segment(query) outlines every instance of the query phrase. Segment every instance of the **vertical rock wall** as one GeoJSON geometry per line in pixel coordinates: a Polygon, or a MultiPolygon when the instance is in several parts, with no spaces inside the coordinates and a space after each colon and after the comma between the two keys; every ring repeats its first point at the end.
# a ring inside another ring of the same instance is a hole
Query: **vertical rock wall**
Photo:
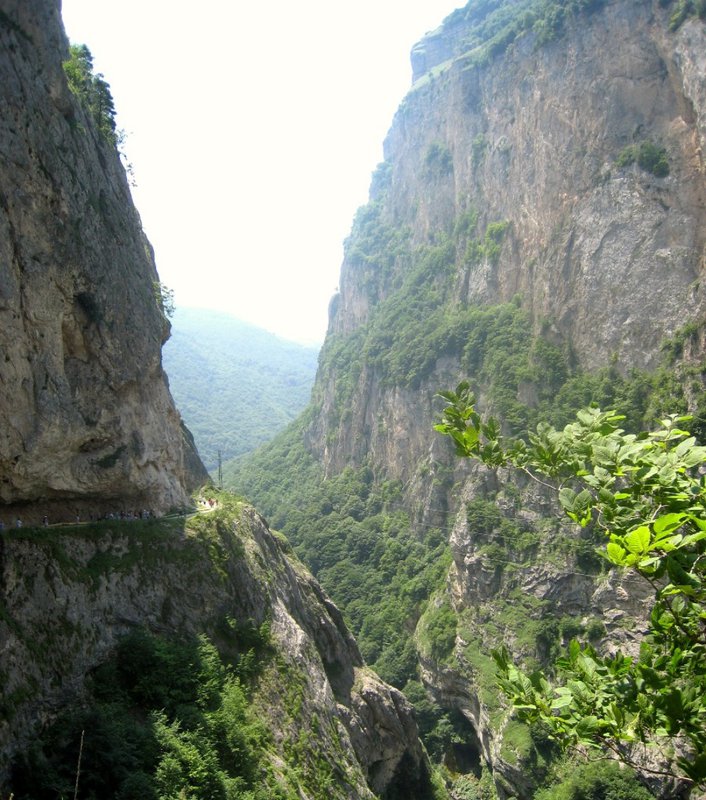
{"type": "Polygon", "coordinates": [[[69,52],[56,0],[3,0],[0,8],[0,372],[0,520],[18,514],[31,521],[47,513],[55,520],[70,514],[140,507],[162,510],[184,502],[188,483],[197,478],[185,466],[185,441],[161,365],[161,346],[170,330],[155,298],[157,275],[152,250],[143,233],[117,150],[102,138],[69,89],[61,66],[69,52]]]}
{"type": "MultiPolygon", "coordinates": [[[[639,646],[652,593],[614,574],[604,575],[579,550],[593,545],[552,523],[557,513],[548,500],[505,474],[492,484],[474,468],[461,467],[431,429],[438,411],[433,393],[470,377],[484,404],[482,376],[468,374],[465,337],[438,337],[415,316],[414,298],[446,290],[436,307],[452,318],[457,311],[513,302],[529,315],[531,332],[569,353],[571,370],[589,372],[613,365],[617,373],[656,369],[662,361],[662,345],[686,326],[693,332],[681,355],[693,379],[685,397],[703,390],[706,245],[706,166],[704,155],[706,108],[706,24],[697,16],[670,26],[676,3],[609,0],[588,13],[567,14],[563,29],[543,44],[530,29],[495,57],[481,59],[470,47],[474,32],[464,26],[464,12],[490,13],[489,4],[470,4],[413,49],[414,85],[398,111],[385,144],[386,159],[370,194],[377,225],[356,223],[343,264],[339,294],[331,305],[329,333],[314,394],[320,411],[308,428],[306,441],[332,476],[352,464],[369,464],[375,475],[402,481],[406,495],[405,509],[420,526],[450,527],[455,509],[459,509],[449,540],[454,561],[444,590],[429,600],[430,611],[446,602],[457,620],[455,651],[443,663],[422,650],[423,617],[416,630],[422,675],[440,705],[461,710],[472,727],[472,747],[492,767],[500,797],[531,797],[539,777],[529,769],[533,748],[515,748],[498,699],[490,650],[504,640],[518,658],[542,658],[543,634],[564,617],[583,628],[604,626],[608,641],[628,651],[639,646]],[[423,349],[431,339],[445,346],[419,381],[394,378],[375,347],[382,349],[381,320],[386,322],[384,346],[400,355],[405,336],[423,349]],[[669,173],[624,162],[625,148],[646,145],[665,150],[669,173]],[[415,281],[415,250],[445,244],[451,257],[415,281]],[[503,519],[488,531],[467,519],[467,507],[474,499],[501,510],[503,519]],[[535,536],[535,545],[523,553],[503,527],[535,536]],[[492,257],[483,248],[492,224],[503,227],[492,257]],[[449,290],[438,274],[447,269],[449,290]],[[404,288],[411,280],[417,295],[404,288]]],[[[532,385],[517,385],[517,403],[533,406],[532,385]]]]}
{"type": "MultiPolygon", "coordinates": [[[[580,13],[567,21],[558,38],[540,46],[531,31],[515,40],[502,55],[481,63],[461,48],[465,39],[461,12],[414,48],[415,83],[396,115],[385,144],[387,189],[371,193],[389,230],[410,232],[411,248],[431,244],[451,235],[464,215],[475,211],[478,221],[472,235],[482,242],[489,224],[506,225],[498,257],[468,260],[465,239],[455,237],[454,287],[448,308],[509,302],[516,297],[531,314],[535,328],[569,348],[578,366],[591,370],[613,363],[624,373],[634,367],[650,370],[659,365],[661,344],[688,322],[700,323],[706,312],[703,277],[706,266],[706,168],[703,156],[706,72],[706,25],[698,18],[689,19],[675,32],[669,30],[670,10],[657,1],[615,0],[590,14],[580,13]],[[647,142],[666,150],[670,174],[657,176],[634,164],[621,168],[618,159],[626,147],[647,142]],[[430,161],[434,153],[443,155],[443,170],[430,161]]],[[[324,412],[311,439],[332,470],[372,452],[384,454],[379,465],[397,475],[403,467],[385,454],[396,454],[400,431],[415,442],[421,430],[425,442],[406,454],[406,465],[426,457],[431,421],[427,394],[466,377],[461,366],[462,341],[458,353],[447,352],[410,405],[397,386],[381,391],[375,373],[364,365],[351,404],[355,421],[344,428],[329,431],[325,420],[339,374],[335,366],[320,373],[317,388],[324,412]]],[[[342,339],[362,330],[404,282],[410,259],[396,259],[393,269],[348,256],[342,265],[339,294],[331,306],[329,333],[342,339]]]]}

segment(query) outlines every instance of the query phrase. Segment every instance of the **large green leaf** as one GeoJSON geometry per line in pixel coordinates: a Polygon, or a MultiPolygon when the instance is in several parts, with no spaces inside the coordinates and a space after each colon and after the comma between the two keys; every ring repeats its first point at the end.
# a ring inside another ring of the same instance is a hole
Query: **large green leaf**
{"type": "Polygon", "coordinates": [[[646,554],[649,549],[651,536],[649,526],[641,526],[627,534],[624,538],[626,548],[632,553],[640,555],[646,554]]]}

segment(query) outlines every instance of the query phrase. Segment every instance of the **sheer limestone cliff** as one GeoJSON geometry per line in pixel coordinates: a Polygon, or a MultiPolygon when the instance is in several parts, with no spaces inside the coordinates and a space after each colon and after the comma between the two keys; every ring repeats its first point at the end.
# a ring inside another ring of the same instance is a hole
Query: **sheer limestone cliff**
{"type": "Polygon", "coordinates": [[[153,255],[133,205],[124,169],[114,145],[104,139],[69,87],[61,64],[69,56],[56,2],[26,2],[3,2],[0,17],[0,315],[0,417],[3,434],[0,443],[0,516],[6,524],[17,515],[27,521],[47,515],[53,520],[123,508],[149,508],[159,511],[184,503],[188,488],[206,477],[175,410],[161,365],[161,347],[170,329],[154,295],[158,279],[153,255]]]}
{"type": "MultiPolygon", "coordinates": [[[[700,321],[704,312],[703,270],[706,266],[706,181],[705,177],[706,113],[704,102],[706,31],[700,19],[687,20],[675,33],[669,30],[670,10],[659,3],[619,1],[569,19],[561,36],[539,47],[533,33],[520,37],[500,56],[480,65],[473,50],[436,64],[445,27],[415,48],[416,61],[428,46],[427,73],[419,76],[398,111],[385,144],[386,161],[373,184],[371,207],[376,206],[376,226],[393,246],[373,251],[368,228],[354,226],[330,318],[329,344],[357,333],[365,340],[384,304],[392,302],[411,271],[409,252],[451,238],[443,269],[419,279],[419,295],[431,289],[445,293],[441,304],[449,308],[507,303],[517,296],[530,315],[534,332],[570,350],[573,362],[589,370],[615,363],[623,372],[633,367],[653,368],[659,363],[661,343],[689,321],[700,321]],[[625,148],[645,142],[666,150],[669,175],[657,176],[635,164],[619,167],[625,148]],[[469,243],[484,243],[487,234],[498,239],[492,251],[469,250],[469,243]]],[[[407,467],[424,456],[416,431],[430,429],[430,407],[415,390],[409,398],[400,386],[380,390],[381,371],[363,363],[351,400],[351,424],[338,428],[333,418],[337,369],[324,369],[319,379],[323,426],[311,440],[334,471],[365,453],[383,451],[386,467],[405,476],[407,467]],[[416,439],[411,454],[398,434],[416,439]]],[[[465,341],[447,346],[454,360],[440,359],[426,370],[432,389],[461,374],[458,364],[465,341]]],[[[454,18],[443,54],[453,53],[460,23],[454,18]]]]}
{"type": "MultiPolygon", "coordinates": [[[[422,678],[441,706],[460,709],[471,725],[468,749],[492,768],[499,796],[529,797],[543,775],[534,743],[509,720],[496,691],[490,650],[504,642],[519,659],[536,665],[573,632],[635,651],[649,606],[650,589],[602,571],[578,552],[599,542],[576,542],[576,533],[551,521],[556,512],[548,498],[506,476],[488,476],[453,465],[455,486],[446,466],[453,462],[446,443],[433,439],[434,391],[470,376],[484,405],[520,426],[538,407],[550,409],[571,376],[610,367],[616,382],[636,368],[650,372],[663,361],[662,345],[690,324],[686,356],[693,368],[682,401],[694,410],[693,395],[702,392],[704,276],[706,265],[706,105],[706,25],[696,17],[675,26],[669,4],[619,0],[567,15],[555,35],[541,42],[535,25],[493,56],[470,43],[484,3],[471,3],[413,49],[415,83],[402,104],[385,143],[386,160],[374,177],[370,204],[358,214],[349,240],[318,381],[319,409],[305,439],[332,476],[351,463],[367,463],[379,474],[403,481],[410,511],[421,527],[441,524],[459,508],[450,538],[453,562],[445,588],[431,599],[416,631],[422,678]],[[447,607],[456,619],[455,647],[440,661],[428,634],[447,607]],[[493,386],[505,379],[524,344],[509,331],[521,325],[533,348],[504,395],[493,386]],[[496,328],[467,309],[496,309],[496,328]],[[500,353],[506,364],[489,366],[500,353]]],[[[659,787],[671,797],[678,790],[672,785],[659,787]]]]}

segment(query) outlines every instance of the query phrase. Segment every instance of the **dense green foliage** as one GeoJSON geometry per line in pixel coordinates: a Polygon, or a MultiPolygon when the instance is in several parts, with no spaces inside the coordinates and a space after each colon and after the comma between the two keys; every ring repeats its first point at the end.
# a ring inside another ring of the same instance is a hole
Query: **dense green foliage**
{"type": "Polygon", "coordinates": [[[70,57],[63,65],[70,89],[93,120],[97,129],[104,140],[110,144],[114,145],[118,143],[115,120],[115,110],[112,96],[109,85],[105,80],[102,74],[93,74],[93,58],[87,45],[71,44],[69,49],[70,57]]]}
{"type": "Polygon", "coordinates": [[[670,18],[669,27],[671,31],[675,31],[691,16],[698,16],[701,20],[706,19],[706,0],[675,0],[661,0],[662,5],[673,6],[672,14],[670,18]]]}
{"type": "Polygon", "coordinates": [[[350,402],[363,369],[373,370],[382,384],[418,388],[432,373],[440,356],[460,356],[462,369],[473,376],[473,387],[486,398],[486,402],[507,428],[517,433],[535,425],[544,417],[562,425],[571,418],[575,408],[592,402],[620,408],[639,426],[647,423],[668,403],[685,408],[683,388],[667,368],[650,373],[633,369],[625,375],[613,366],[590,373],[575,368],[570,348],[534,333],[530,315],[516,303],[493,306],[461,306],[443,305],[429,295],[402,289],[375,310],[369,324],[347,337],[330,336],[321,354],[322,371],[336,370],[334,418],[328,424],[345,423],[350,413],[350,402]]]}
{"type": "MultiPolygon", "coordinates": [[[[489,223],[478,240],[474,238],[478,223],[478,214],[470,211],[459,218],[452,234],[439,234],[434,243],[411,249],[406,232],[391,227],[382,217],[379,203],[372,203],[360,211],[347,245],[348,261],[360,272],[364,286],[368,280],[388,286],[389,294],[375,305],[368,323],[349,335],[329,335],[321,354],[321,370],[337,369],[336,406],[343,415],[363,366],[375,370],[382,384],[416,387],[431,373],[441,356],[458,353],[477,329],[476,339],[485,341],[487,327],[501,326],[504,322],[494,320],[498,309],[454,306],[450,299],[460,261],[463,269],[471,269],[484,260],[497,261],[508,224],[504,222],[489,223]]],[[[524,338],[529,335],[529,321],[525,313],[522,320],[524,338]]]]}
{"type": "Polygon", "coordinates": [[[453,158],[451,153],[447,146],[438,142],[432,142],[427,149],[424,160],[426,177],[432,180],[435,178],[447,176],[453,172],[453,158]]]}
{"type": "Polygon", "coordinates": [[[620,767],[617,763],[610,761],[599,761],[582,764],[568,763],[564,769],[564,777],[553,785],[538,791],[534,796],[534,800],[652,800],[653,796],[646,788],[639,783],[631,771],[620,767]]]}
{"type": "Polygon", "coordinates": [[[208,800],[237,798],[260,800],[285,797],[264,754],[270,736],[250,705],[247,686],[268,648],[268,633],[266,627],[245,629],[238,635],[246,648],[234,666],[228,665],[207,638],[180,641],[160,638],[138,629],[121,640],[113,657],[93,672],[88,701],[66,711],[36,739],[27,753],[16,763],[12,783],[16,800],[38,800],[74,796],[79,753],[78,797],[89,800],[112,797],[122,800],[175,800],[181,797],[208,800]]]}
{"type": "Polygon", "coordinates": [[[301,442],[301,434],[297,426],[278,437],[246,462],[246,468],[240,473],[232,466],[226,473],[226,480],[239,492],[257,498],[258,506],[267,514],[270,524],[286,533],[300,558],[307,564],[343,612],[365,658],[386,680],[400,688],[416,676],[416,658],[412,640],[415,624],[433,590],[442,584],[449,562],[445,532],[435,528],[426,529],[420,534],[413,532],[408,513],[403,508],[401,486],[392,482],[376,481],[370,468],[349,469],[323,482],[320,470],[301,442]]]}
{"type": "Polygon", "coordinates": [[[688,751],[661,755],[676,778],[697,784],[706,781],[706,641],[702,622],[706,616],[706,479],[702,476],[706,450],[678,425],[685,418],[667,417],[654,433],[628,434],[618,427],[621,415],[589,409],[579,412],[577,421],[560,430],[543,423],[525,440],[505,440],[495,419],[482,420],[476,411],[468,384],[461,384],[456,391],[441,394],[448,404],[437,430],[451,437],[459,455],[479,459],[492,468],[514,466],[555,487],[559,502],[570,519],[583,528],[592,523],[608,537],[604,555],[614,566],[632,569],[650,583],[656,593],[648,632],[637,660],[618,654],[602,658],[592,647],[573,640],[565,657],[556,663],[564,680],[553,686],[540,671],[528,678],[512,664],[506,651],[496,654],[504,688],[524,719],[543,722],[561,744],[609,747],[624,761],[630,761],[630,744],[680,740],[688,751]]]}
{"type": "Polygon", "coordinates": [[[447,598],[437,602],[432,597],[417,627],[416,634],[417,644],[422,654],[440,664],[448,661],[453,651],[455,645],[457,629],[457,621],[456,616],[447,598]]]}
{"type": "Polygon", "coordinates": [[[304,435],[307,424],[312,420],[310,407],[297,420],[275,436],[270,442],[241,458],[236,458],[224,465],[223,476],[227,488],[250,498],[257,498],[257,508],[266,515],[274,528],[284,531],[289,510],[300,507],[297,494],[300,489],[305,493],[322,481],[321,467],[304,446],[304,435]]]}
{"type": "Polygon", "coordinates": [[[165,367],[176,404],[195,439],[198,450],[207,468],[213,473],[217,465],[219,449],[224,461],[251,450],[269,439],[297,416],[307,404],[316,372],[317,349],[286,341],[225,314],[211,311],[179,308],[174,312],[172,337],[165,345],[163,353],[165,367]]]}
{"type": "Polygon", "coordinates": [[[649,141],[640,142],[642,143],[630,145],[623,149],[616,160],[617,167],[626,167],[631,165],[636,162],[640,168],[658,177],[666,177],[669,173],[669,165],[667,153],[665,149],[649,141]]]}

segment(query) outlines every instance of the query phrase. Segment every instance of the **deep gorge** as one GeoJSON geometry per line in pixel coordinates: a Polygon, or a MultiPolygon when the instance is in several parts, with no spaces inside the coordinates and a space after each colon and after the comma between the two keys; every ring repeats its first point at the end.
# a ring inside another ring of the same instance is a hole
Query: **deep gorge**
{"type": "Polygon", "coordinates": [[[687,780],[653,776],[656,756],[640,756],[637,777],[610,764],[567,762],[545,730],[520,721],[499,689],[491,651],[503,644],[527,669],[551,665],[574,637],[601,649],[637,654],[648,627],[652,589],[600,557],[601,532],[569,523],[552,493],[527,476],[458,459],[449,441],[433,430],[444,404],[437,394],[469,379],[481,411],[497,415],[505,435],[522,436],[545,419],[561,428],[590,403],[625,413],[627,430],[651,429],[663,413],[688,413],[698,441],[706,436],[703,269],[706,265],[706,32],[703,3],[686,0],[525,0],[516,3],[471,0],[413,48],[413,82],[394,119],[364,207],[353,219],[310,405],[296,421],[253,454],[225,465],[224,482],[235,496],[200,487],[207,477],[168,390],[160,355],[169,330],[152,253],[132,202],[119,154],[66,80],[67,43],[55,1],[27,0],[0,12],[0,154],[0,342],[5,365],[0,376],[0,498],[3,519],[22,514],[26,528],[0,533],[0,791],[18,799],[66,796],[72,792],[78,746],[90,753],[79,797],[380,798],[519,800],[578,797],[580,780],[599,798],[612,786],[625,798],[700,796],[687,780]],[[60,518],[102,516],[117,505],[153,509],[158,519],[37,527],[44,513],[60,518]]]}

